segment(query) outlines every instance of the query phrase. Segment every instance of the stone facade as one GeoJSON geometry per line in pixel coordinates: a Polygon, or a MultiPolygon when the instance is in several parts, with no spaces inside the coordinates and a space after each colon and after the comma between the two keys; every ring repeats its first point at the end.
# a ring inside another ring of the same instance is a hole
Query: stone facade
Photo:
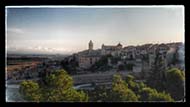
{"type": "MultiPolygon", "coordinates": [[[[131,62],[135,65],[133,69],[133,71],[135,71],[139,72],[143,70],[146,71],[150,70],[155,61],[156,55],[160,54],[159,55],[159,57],[160,57],[164,60],[164,64],[166,68],[168,65],[172,60],[172,58],[177,51],[178,46],[181,46],[176,43],[170,44],[147,44],[139,46],[129,46],[122,48],[123,47],[120,43],[114,46],[115,45],[102,45],[101,49],[94,50],[93,47],[93,43],[90,39],[89,45],[89,49],[82,51],[76,54],[80,68],[88,68],[90,67],[98,61],[99,61],[101,57],[107,55],[111,55],[114,57],[120,57],[121,59],[120,63],[131,63],[131,62]]],[[[110,58],[108,61],[109,66],[110,65],[112,65],[111,62],[110,58]]],[[[181,56],[182,51],[179,51],[179,52],[181,56]]]]}
{"type": "Polygon", "coordinates": [[[108,55],[109,54],[113,56],[119,56],[121,52],[122,48],[122,46],[119,42],[119,44],[115,46],[108,45],[104,45],[103,43],[101,53],[103,55],[108,55]]]}
{"type": "Polygon", "coordinates": [[[78,63],[80,68],[89,68],[98,61],[99,61],[100,58],[105,55],[110,55],[108,54],[115,56],[119,56],[120,52],[121,54],[122,45],[120,43],[115,46],[102,45],[102,49],[100,49],[94,50],[93,47],[93,43],[90,39],[89,46],[88,50],[80,51],[82,52],[77,53],[77,57],[78,63]]]}
{"type": "Polygon", "coordinates": [[[89,50],[93,50],[93,43],[90,39],[89,46],[89,50]]]}
{"type": "Polygon", "coordinates": [[[95,61],[96,62],[101,58],[98,56],[79,56],[79,67],[84,68],[88,68],[92,66],[94,63],[95,65],[95,61]]]}
{"type": "Polygon", "coordinates": [[[136,57],[136,48],[133,46],[129,46],[124,48],[123,48],[122,52],[122,56],[127,56],[124,58],[129,59],[135,59],[136,57]]]}
{"type": "Polygon", "coordinates": [[[95,65],[95,61],[96,62],[100,59],[101,55],[100,50],[93,50],[93,43],[90,39],[89,45],[89,49],[87,50],[82,51],[76,54],[76,57],[80,68],[86,68],[84,69],[91,67],[94,63],[95,65]]]}

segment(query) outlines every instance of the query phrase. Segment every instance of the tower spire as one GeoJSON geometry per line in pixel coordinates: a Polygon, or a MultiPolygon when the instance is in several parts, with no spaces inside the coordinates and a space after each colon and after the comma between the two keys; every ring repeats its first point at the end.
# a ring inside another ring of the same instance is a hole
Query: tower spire
{"type": "Polygon", "coordinates": [[[89,45],[89,50],[93,50],[93,44],[92,40],[90,40],[89,45]]]}

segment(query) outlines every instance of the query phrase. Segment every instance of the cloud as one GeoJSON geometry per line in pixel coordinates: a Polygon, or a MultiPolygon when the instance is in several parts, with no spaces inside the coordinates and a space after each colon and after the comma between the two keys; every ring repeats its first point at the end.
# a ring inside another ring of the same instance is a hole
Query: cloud
{"type": "Polygon", "coordinates": [[[7,31],[10,32],[14,33],[23,34],[24,32],[24,30],[19,28],[8,28],[7,31]]]}
{"type": "Polygon", "coordinates": [[[74,51],[63,48],[54,48],[39,46],[32,46],[26,47],[22,46],[18,47],[10,46],[5,47],[7,48],[7,52],[10,53],[29,53],[44,54],[57,54],[55,53],[63,54],[67,54],[74,53],[72,52],[74,51]]]}
{"type": "Polygon", "coordinates": [[[27,38],[26,37],[25,35],[27,35],[26,31],[20,28],[18,28],[8,27],[6,30],[7,35],[6,38],[8,41],[16,40],[20,40],[19,41],[27,38]]]}

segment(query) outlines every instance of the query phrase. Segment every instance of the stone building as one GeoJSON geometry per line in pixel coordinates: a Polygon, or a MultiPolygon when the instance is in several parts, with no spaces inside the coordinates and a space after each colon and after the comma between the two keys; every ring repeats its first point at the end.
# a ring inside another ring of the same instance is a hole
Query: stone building
{"type": "Polygon", "coordinates": [[[122,56],[125,56],[125,59],[135,59],[136,57],[136,50],[135,46],[126,46],[128,47],[124,47],[122,51],[122,56]]]}
{"type": "Polygon", "coordinates": [[[148,60],[149,64],[149,68],[151,69],[151,65],[153,65],[155,61],[156,55],[156,50],[158,46],[158,44],[153,44],[155,45],[151,45],[148,49],[148,54],[149,62],[148,60]]]}
{"type": "MultiPolygon", "coordinates": [[[[101,49],[98,49],[94,50],[93,47],[93,43],[91,39],[88,45],[88,49],[77,53],[75,54],[75,58],[77,59],[79,67],[81,68],[88,69],[98,61],[99,61],[102,56],[107,55],[111,55],[114,57],[119,57],[121,58],[120,62],[126,64],[130,63],[135,65],[133,71],[138,71],[138,72],[142,71],[143,68],[145,72],[146,71],[149,71],[154,63],[155,61],[156,55],[160,55],[158,56],[163,59],[164,63],[164,65],[167,69],[169,63],[173,60],[172,59],[173,54],[177,52],[176,48],[180,44],[147,44],[139,46],[129,46],[122,48],[123,46],[119,43],[116,45],[104,45],[103,43],[101,49]]],[[[109,59],[108,62],[109,65],[113,65],[111,63],[111,59],[109,59]]],[[[177,53],[181,53],[180,54],[184,51],[180,51],[177,53]]],[[[181,46],[180,49],[182,49],[181,46]]],[[[185,57],[181,58],[182,59],[185,57]]]]}
{"type": "Polygon", "coordinates": [[[89,48],[86,50],[82,51],[78,53],[77,53],[76,57],[77,56],[78,63],[80,68],[84,68],[86,69],[90,67],[98,61],[99,61],[100,58],[105,55],[110,55],[108,54],[115,56],[119,56],[121,52],[122,48],[122,46],[119,42],[116,46],[106,45],[103,44],[102,47],[102,49],[101,49],[94,50],[93,48],[93,43],[91,39],[88,45],[89,48]]]}
{"type": "Polygon", "coordinates": [[[89,49],[87,50],[85,50],[81,52],[77,53],[76,57],[77,56],[78,63],[80,68],[86,68],[84,69],[91,67],[94,63],[95,65],[95,61],[96,62],[100,59],[101,55],[101,51],[99,50],[93,50],[93,43],[90,39],[89,45],[89,49]]]}
{"type": "Polygon", "coordinates": [[[167,68],[168,62],[166,57],[167,55],[168,50],[169,52],[170,47],[169,47],[165,44],[160,44],[157,49],[159,51],[157,51],[164,62],[165,67],[167,68]]]}
{"type": "Polygon", "coordinates": [[[167,67],[168,63],[167,56],[167,54],[170,49],[170,47],[165,44],[158,44],[160,45],[156,44],[151,46],[148,48],[149,65],[150,70],[152,68],[150,67],[154,64],[156,56],[158,55],[158,57],[159,57],[165,62],[163,62],[165,67],[167,67]]]}
{"type": "Polygon", "coordinates": [[[116,46],[108,45],[106,45],[102,44],[102,48],[101,53],[103,55],[108,55],[109,54],[113,56],[119,56],[121,52],[122,48],[122,46],[119,42],[116,46]]]}

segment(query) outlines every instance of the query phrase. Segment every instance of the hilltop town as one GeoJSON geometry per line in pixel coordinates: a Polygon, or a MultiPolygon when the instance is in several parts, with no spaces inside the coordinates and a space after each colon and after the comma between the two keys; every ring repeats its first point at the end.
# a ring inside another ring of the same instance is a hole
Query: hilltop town
{"type": "Polygon", "coordinates": [[[116,72],[139,73],[143,72],[146,76],[146,72],[150,72],[156,60],[156,57],[159,56],[162,60],[165,68],[170,68],[175,67],[183,71],[185,70],[184,57],[184,44],[180,42],[163,44],[147,44],[136,46],[128,46],[124,47],[121,43],[114,45],[104,45],[103,43],[101,49],[93,49],[93,43],[91,40],[88,44],[88,49],[77,53],[71,54],[73,55],[62,57],[47,57],[41,56],[37,57],[31,57],[27,58],[27,57],[22,60],[22,57],[12,56],[13,58],[8,57],[7,77],[6,75],[7,80],[15,80],[31,78],[41,77],[41,75],[48,74],[52,71],[60,69],[65,69],[68,73],[72,75],[83,74],[101,73],[112,72],[116,72]]]}
{"type": "Polygon", "coordinates": [[[67,70],[74,70],[75,72],[76,73],[82,71],[88,71],[85,73],[89,73],[91,71],[96,71],[94,72],[109,70],[136,72],[143,72],[141,71],[147,72],[151,71],[152,66],[154,63],[158,55],[163,61],[165,67],[168,68],[176,67],[182,70],[186,69],[185,68],[184,63],[184,44],[181,42],[168,43],[156,44],[147,44],[135,46],[128,46],[124,47],[120,42],[116,45],[108,45],[102,44],[102,45],[101,49],[98,49],[94,50],[93,47],[93,43],[90,39],[90,41],[88,44],[89,49],[74,54],[64,59],[62,63],[64,68],[72,68],[67,70]]]}

